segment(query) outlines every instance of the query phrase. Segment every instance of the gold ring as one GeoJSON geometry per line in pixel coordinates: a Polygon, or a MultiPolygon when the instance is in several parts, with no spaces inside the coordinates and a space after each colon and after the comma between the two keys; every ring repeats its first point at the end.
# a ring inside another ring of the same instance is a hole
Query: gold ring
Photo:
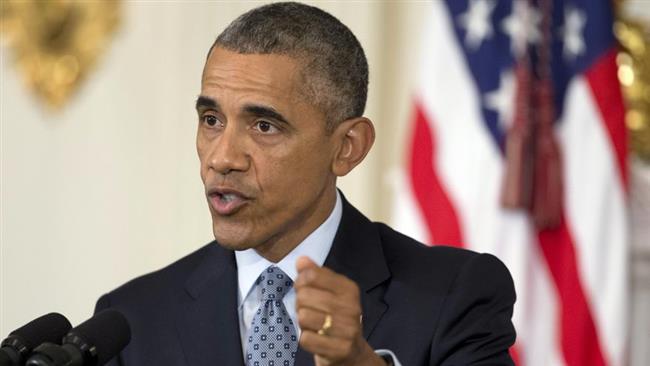
{"type": "Polygon", "coordinates": [[[321,328],[318,332],[318,335],[326,335],[329,333],[328,332],[332,326],[332,318],[330,314],[326,314],[324,322],[321,328]]]}

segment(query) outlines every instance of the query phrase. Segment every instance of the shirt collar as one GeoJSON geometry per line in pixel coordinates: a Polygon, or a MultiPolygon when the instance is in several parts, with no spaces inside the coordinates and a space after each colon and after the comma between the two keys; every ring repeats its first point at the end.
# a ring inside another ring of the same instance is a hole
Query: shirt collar
{"type": "Polygon", "coordinates": [[[295,265],[297,258],[301,256],[307,256],[317,264],[322,267],[333,243],[334,238],[342,217],[342,204],[339,192],[337,190],[336,195],[336,202],[334,208],[328,218],[315,230],[309,235],[295,248],[277,263],[270,262],[259,254],[253,249],[249,249],[235,252],[236,260],[238,271],[238,284],[239,288],[240,302],[247,296],[261,272],[271,265],[275,265],[284,271],[294,282],[297,276],[295,265]]]}

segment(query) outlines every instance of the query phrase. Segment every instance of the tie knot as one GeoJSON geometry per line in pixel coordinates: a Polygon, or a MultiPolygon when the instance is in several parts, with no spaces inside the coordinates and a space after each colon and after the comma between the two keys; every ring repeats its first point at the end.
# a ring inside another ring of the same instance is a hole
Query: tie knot
{"type": "Polygon", "coordinates": [[[257,287],[263,300],[281,300],[291,288],[293,284],[293,282],[290,277],[279,268],[275,266],[270,266],[260,274],[256,282],[257,287]]]}

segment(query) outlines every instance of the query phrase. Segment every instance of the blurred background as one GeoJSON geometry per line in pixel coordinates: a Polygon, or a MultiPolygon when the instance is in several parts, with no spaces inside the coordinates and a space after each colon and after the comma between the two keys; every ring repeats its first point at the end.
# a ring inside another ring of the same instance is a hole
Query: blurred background
{"type": "MultiPolygon", "coordinates": [[[[519,335],[513,353],[519,365],[649,365],[650,356],[650,1],[569,0],[509,1],[479,0],[437,1],[321,1],[309,2],[330,12],[351,28],[365,49],[371,69],[367,115],[376,123],[377,141],[366,161],[338,184],[349,200],[374,220],[387,222],[429,244],[455,245],[498,255],[512,272],[518,294],[514,317],[519,335]]],[[[132,278],[163,267],[212,240],[211,223],[203,192],[194,143],[197,121],[193,105],[200,90],[200,77],[207,50],[221,30],[242,12],[263,3],[250,1],[1,1],[0,6],[0,154],[0,337],[45,312],[62,312],[75,324],[91,316],[96,298],[132,278]]]]}

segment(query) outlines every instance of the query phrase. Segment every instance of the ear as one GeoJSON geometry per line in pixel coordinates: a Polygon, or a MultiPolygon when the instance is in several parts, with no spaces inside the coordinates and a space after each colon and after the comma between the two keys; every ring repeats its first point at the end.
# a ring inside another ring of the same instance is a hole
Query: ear
{"type": "Polygon", "coordinates": [[[333,132],[333,136],[338,143],[338,148],[332,164],[332,170],[335,175],[340,177],[346,175],[364,159],[374,143],[375,136],[375,132],[373,124],[368,118],[362,117],[358,117],[343,121],[337,126],[333,132]]]}

